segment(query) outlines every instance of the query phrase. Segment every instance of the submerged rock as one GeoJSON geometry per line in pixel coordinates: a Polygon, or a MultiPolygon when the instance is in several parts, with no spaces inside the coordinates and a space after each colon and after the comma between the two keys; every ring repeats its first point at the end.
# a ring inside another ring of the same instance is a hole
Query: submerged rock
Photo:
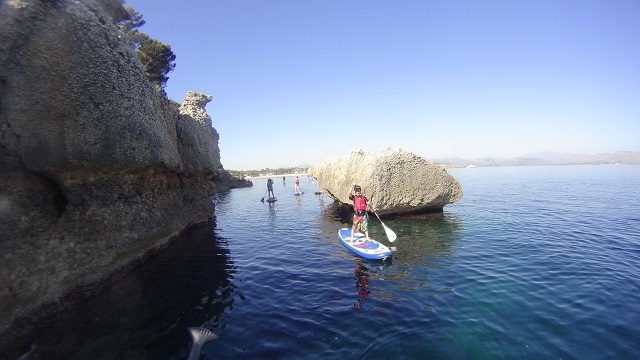
{"type": "Polygon", "coordinates": [[[461,199],[463,193],[460,184],[441,166],[431,162],[411,152],[400,149],[396,150],[386,148],[374,150],[368,153],[361,150],[355,149],[346,157],[325,160],[322,164],[309,170],[309,175],[315,178],[330,197],[345,204],[352,204],[348,197],[354,184],[361,185],[363,194],[370,200],[370,207],[380,216],[385,216],[430,212],[441,212],[444,206],[455,202],[461,199]]]}

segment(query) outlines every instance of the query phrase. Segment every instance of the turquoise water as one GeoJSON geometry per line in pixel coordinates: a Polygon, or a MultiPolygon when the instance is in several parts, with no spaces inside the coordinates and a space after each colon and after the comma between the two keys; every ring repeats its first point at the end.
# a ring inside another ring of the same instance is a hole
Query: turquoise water
{"type": "Polygon", "coordinates": [[[31,330],[12,347],[15,354],[29,353],[42,358],[131,358],[172,359],[185,358],[189,349],[188,326],[205,326],[220,337],[202,348],[207,359],[638,359],[640,346],[640,166],[562,166],[447,169],[461,184],[465,195],[458,203],[446,206],[443,213],[383,220],[399,237],[391,245],[375,216],[371,219],[371,236],[396,249],[390,261],[363,262],[338,243],[337,232],[351,216],[329,198],[313,194],[317,186],[302,176],[303,196],[293,197],[293,178],[275,180],[274,191],[279,200],[273,204],[259,202],[266,189],[266,179],[255,180],[253,188],[231,190],[215,196],[216,222],[189,230],[171,245],[99,291],[76,301],[30,326],[31,330]]]}

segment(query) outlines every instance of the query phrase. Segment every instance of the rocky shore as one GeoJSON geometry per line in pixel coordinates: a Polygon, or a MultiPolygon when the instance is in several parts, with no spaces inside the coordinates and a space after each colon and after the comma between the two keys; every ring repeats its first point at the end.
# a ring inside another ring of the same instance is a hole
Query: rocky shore
{"type": "Polygon", "coordinates": [[[219,136],[205,110],[211,96],[189,91],[179,109],[171,105],[164,92],[155,88],[117,25],[125,13],[120,0],[60,1],[51,2],[13,0],[0,2],[0,228],[0,331],[0,339],[16,320],[33,314],[46,305],[53,303],[72,290],[98,282],[169,242],[171,238],[192,224],[208,221],[214,215],[214,205],[209,196],[213,190],[252,185],[229,175],[220,163],[219,136]]]}

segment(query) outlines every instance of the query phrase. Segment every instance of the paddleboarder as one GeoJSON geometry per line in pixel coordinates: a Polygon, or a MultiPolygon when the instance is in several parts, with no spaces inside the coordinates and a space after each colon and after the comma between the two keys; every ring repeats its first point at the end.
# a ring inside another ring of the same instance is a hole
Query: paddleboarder
{"type": "Polygon", "coordinates": [[[368,199],[362,194],[360,185],[355,184],[350,192],[349,197],[350,200],[353,201],[354,210],[353,223],[351,230],[351,234],[350,243],[353,244],[354,233],[358,231],[363,232],[365,235],[366,239],[369,239],[368,228],[368,220],[367,207],[368,199]]]}
{"type": "Polygon", "coordinates": [[[295,188],[294,186],[295,193],[302,193],[302,192],[299,185],[299,180],[298,176],[296,176],[295,183],[295,188]]]}
{"type": "Polygon", "coordinates": [[[267,183],[267,188],[269,196],[269,198],[274,198],[275,196],[273,190],[273,180],[270,178],[268,178],[267,183]]]}

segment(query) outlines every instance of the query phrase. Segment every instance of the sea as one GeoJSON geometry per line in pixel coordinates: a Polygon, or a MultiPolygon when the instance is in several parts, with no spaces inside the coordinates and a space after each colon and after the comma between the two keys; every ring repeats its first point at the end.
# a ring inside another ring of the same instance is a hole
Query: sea
{"type": "Polygon", "coordinates": [[[459,202],[445,206],[441,213],[381,219],[398,237],[392,244],[377,217],[370,217],[370,235],[394,250],[391,259],[368,261],[351,254],[337,239],[338,229],[350,226],[351,211],[323,194],[315,194],[319,187],[311,177],[300,176],[303,195],[293,196],[294,178],[273,177],[276,203],[262,202],[266,191],[266,179],[255,179],[253,187],[227,190],[214,195],[215,217],[211,222],[190,228],[164,248],[97,289],[76,294],[23,329],[25,334],[2,353],[2,359],[185,359],[192,346],[189,327],[204,327],[219,337],[203,345],[200,359],[640,359],[640,166],[562,166],[449,168],[448,172],[461,183],[464,195],[459,202]]]}

